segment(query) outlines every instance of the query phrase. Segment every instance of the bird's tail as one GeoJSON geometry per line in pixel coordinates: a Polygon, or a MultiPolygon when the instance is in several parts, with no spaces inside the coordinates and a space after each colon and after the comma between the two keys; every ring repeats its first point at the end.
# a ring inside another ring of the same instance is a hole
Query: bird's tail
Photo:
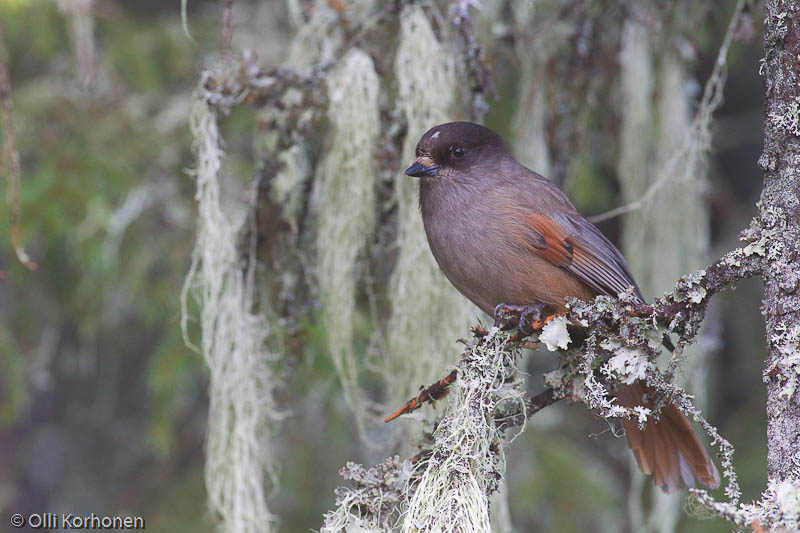
{"type": "MultiPolygon", "coordinates": [[[[686,416],[672,403],[663,406],[659,421],[648,421],[644,430],[640,430],[636,420],[623,419],[622,424],[626,431],[628,444],[634,453],[642,473],[653,475],[654,482],[666,492],[670,493],[682,487],[696,487],[696,481],[709,488],[717,488],[720,483],[720,474],[686,416]]],[[[620,405],[631,408],[640,405],[652,408],[655,389],[638,380],[633,385],[620,385],[615,391],[620,405]]]]}

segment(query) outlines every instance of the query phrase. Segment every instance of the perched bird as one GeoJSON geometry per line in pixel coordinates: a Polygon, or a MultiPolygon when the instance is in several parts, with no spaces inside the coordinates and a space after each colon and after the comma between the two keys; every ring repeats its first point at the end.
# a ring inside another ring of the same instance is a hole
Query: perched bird
{"type": "MultiPolygon", "coordinates": [[[[470,122],[453,122],[433,127],[423,135],[416,148],[416,161],[405,171],[408,176],[420,178],[419,201],[428,242],[439,267],[457,289],[486,313],[493,315],[498,306],[523,308],[530,304],[547,307],[549,313],[565,313],[567,296],[589,301],[599,294],[615,297],[632,286],[638,299],[644,300],[622,254],[591,222],[578,213],[566,195],[546,179],[519,163],[509,152],[500,136],[488,128],[470,122]]],[[[685,416],[674,404],[666,404],[658,422],[649,421],[643,431],[633,420],[623,420],[628,442],[643,473],[652,474],[656,484],[668,493],[683,486],[694,487],[697,481],[708,487],[719,487],[719,472],[685,416]]],[[[622,406],[649,405],[655,391],[640,380],[629,386],[621,384],[613,391],[622,406]]]]}

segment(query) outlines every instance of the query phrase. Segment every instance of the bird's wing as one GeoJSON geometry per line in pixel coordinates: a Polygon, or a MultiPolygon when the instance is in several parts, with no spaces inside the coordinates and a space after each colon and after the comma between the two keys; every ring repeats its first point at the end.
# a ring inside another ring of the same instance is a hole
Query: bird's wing
{"type": "Polygon", "coordinates": [[[599,293],[615,297],[632,286],[638,299],[645,301],[622,255],[612,243],[590,222],[575,211],[559,209],[547,214],[540,212],[531,212],[522,216],[525,241],[530,249],[553,264],[571,273],[599,293]]]}

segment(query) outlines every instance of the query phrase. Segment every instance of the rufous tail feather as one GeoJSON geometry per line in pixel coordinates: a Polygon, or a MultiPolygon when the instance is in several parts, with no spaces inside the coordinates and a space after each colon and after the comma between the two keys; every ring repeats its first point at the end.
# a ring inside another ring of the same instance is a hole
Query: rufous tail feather
{"type": "MultiPolygon", "coordinates": [[[[662,409],[659,421],[649,420],[642,431],[636,420],[623,419],[622,424],[625,429],[628,443],[635,456],[642,472],[653,476],[654,482],[666,492],[671,493],[682,487],[696,487],[698,482],[708,488],[717,488],[720,483],[720,476],[716,466],[685,415],[673,404],[668,404],[662,409]]],[[[638,380],[635,384],[618,386],[615,391],[619,404],[630,408],[640,405],[652,408],[655,390],[638,380]]]]}

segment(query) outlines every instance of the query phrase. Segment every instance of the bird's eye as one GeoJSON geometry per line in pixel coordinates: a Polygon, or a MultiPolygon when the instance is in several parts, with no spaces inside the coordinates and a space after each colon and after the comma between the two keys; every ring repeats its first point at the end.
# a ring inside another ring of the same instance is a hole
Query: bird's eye
{"type": "Polygon", "coordinates": [[[466,150],[464,147],[460,146],[454,146],[451,150],[452,155],[454,159],[459,159],[463,158],[466,154],[466,150]]]}

